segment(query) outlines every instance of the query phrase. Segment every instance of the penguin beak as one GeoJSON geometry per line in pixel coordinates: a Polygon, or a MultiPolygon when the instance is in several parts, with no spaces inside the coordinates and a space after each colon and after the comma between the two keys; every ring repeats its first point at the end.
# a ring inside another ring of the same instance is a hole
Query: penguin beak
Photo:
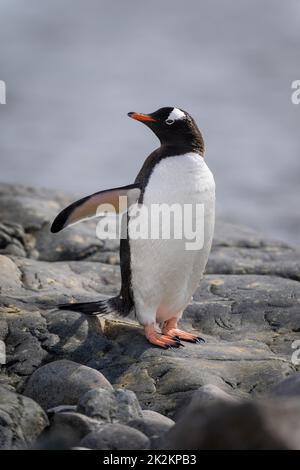
{"type": "Polygon", "coordinates": [[[129,112],[128,115],[129,117],[138,121],[145,122],[156,122],[156,120],[149,115],[147,114],[137,113],[133,112],[129,112]]]}

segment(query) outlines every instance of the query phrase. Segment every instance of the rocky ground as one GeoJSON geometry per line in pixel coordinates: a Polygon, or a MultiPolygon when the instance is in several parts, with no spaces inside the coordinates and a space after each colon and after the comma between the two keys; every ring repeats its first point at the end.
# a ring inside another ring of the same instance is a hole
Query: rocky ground
{"type": "Polygon", "coordinates": [[[98,240],[95,236],[95,223],[85,222],[55,235],[49,232],[49,223],[70,200],[67,196],[44,190],[1,184],[0,189],[0,338],[6,345],[6,363],[1,366],[0,385],[0,448],[86,448],[109,449],[164,448],[179,449],[218,448],[300,448],[300,380],[296,339],[300,341],[300,252],[278,241],[269,240],[248,229],[223,223],[218,224],[206,275],[184,315],[182,327],[202,334],[207,343],[199,345],[187,344],[178,350],[166,351],[152,346],[146,342],[141,329],[132,319],[127,321],[109,317],[100,320],[77,313],[57,310],[56,303],[98,299],[118,292],[120,280],[119,270],[118,243],[98,240]]]}

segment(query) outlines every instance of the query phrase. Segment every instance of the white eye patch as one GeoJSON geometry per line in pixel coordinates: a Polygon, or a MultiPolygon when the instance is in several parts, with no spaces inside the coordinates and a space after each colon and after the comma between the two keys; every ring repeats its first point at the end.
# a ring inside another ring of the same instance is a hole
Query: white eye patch
{"type": "Polygon", "coordinates": [[[177,120],[184,119],[186,116],[184,112],[177,108],[173,108],[172,112],[169,115],[167,119],[168,120],[173,121],[177,120]]]}

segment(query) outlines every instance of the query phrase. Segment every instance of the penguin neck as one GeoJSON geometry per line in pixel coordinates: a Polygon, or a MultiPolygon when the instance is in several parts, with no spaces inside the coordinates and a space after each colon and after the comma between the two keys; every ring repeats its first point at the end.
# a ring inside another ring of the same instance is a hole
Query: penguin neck
{"type": "Polygon", "coordinates": [[[204,149],[205,151],[204,142],[201,135],[201,138],[186,140],[180,140],[180,139],[172,141],[161,141],[161,146],[160,150],[167,155],[179,155],[189,153],[197,153],[204,158],[204,149]]]}
{"type": "Polygon", "coordinates": [[[197,153],[204,158],[204,154],[205,148],[204,141],[201,133],[197,128],[197,132],[193,131],[187,135],[181,136],[179,134],[178,138],[174,137],[173,136],[172,140],[168,139],[160,139],[161,146],[161,150],[165,153],[169,155],[176,155],[188,153],[192,152],[197,153]]]}

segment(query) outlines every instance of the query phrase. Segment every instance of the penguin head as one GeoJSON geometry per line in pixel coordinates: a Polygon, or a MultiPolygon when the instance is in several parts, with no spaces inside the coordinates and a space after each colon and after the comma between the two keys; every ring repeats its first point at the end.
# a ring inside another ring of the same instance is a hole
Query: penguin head
{"type": "Polygon", "coordinates": [[[154,112],[149,114],[145,114],[133,112],[128,113],[128,116],[143,123],[153,131],[160,141],[162,145],[172,145],[180,143],[190,145],[201,153],[204,151],[204,145],[201,133],[192,117],[184,110],[174,107],[163,107],[154,112]]]}

